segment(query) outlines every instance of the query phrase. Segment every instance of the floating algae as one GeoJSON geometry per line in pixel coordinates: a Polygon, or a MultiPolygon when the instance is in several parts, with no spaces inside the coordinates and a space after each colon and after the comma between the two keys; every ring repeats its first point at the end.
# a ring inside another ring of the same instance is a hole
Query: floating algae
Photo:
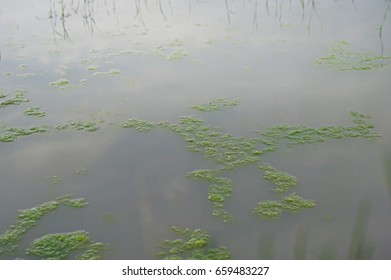
{"type": "Polygon", "coordinates": [[[285,197],[281,200],[276,201],[270,200],[259,202],[257,207],[253,211],[262,218],[267,219],[278,218],[285,211],[293,213],[301,210],[307,208],[312,208],[316,206],[313,200],[306,200],[299,196],[294,194],[285,197]]]}
{"type": "Polygon", "coordinates": [[[77,130],[84,130],[89,132],[93,132],[99,129],[99,126],[93,121],[84,121],[86,122],[78,121],[73,121],[71,122],[66,124],[62,124],[55,126],[55,129],[60,130],[64,130],[69,128],[77,130]]]}
{"type": "Polygon", "coordinates": [[[12,142],[16,141],[19,137],[26,136],[34,134],[38,134],[44,133],[48,131],[48,126],[42,125],[44,126],[34,126],[26,129],[24,128],[19,128],[13,127],[0,131],[0,142],[12,142]]]}
{"type": "Polygon", "coordinates": [[[22,90],[20,91],[16,91],[18,92],[14,96],[7,99],[6,100],[7,95],[6,94],[2,92],[1,95],[0,108],[3,108],[12,105],[21,105],[19,104],[26,102],[27,102],[31,101],[24,96],[24,91],[22,90]]]}
{"type": "Polygon", "coordinates": [[[262,164],[262,165],[258,167],[264,171],[264,178],[272,182],[277,186],[274,190],[275,193],[284,193],[290,190],[291,188],[296,187],[297,183],[297,178],[292,175],[285,172],[280,171],[268,164],[262,164]]]}
{"type": "Polygon", "coordinates": [[[55,86],[62,87],[70,84],[70,81],[67,79],[61,78],[63,79],[59,79],[49,83],[50,86],[55,86]]]}
{"type": "Polygon", "coordinates": [[[34,107],[31,107],[24,111],[24,115],[25,114],[29,116],[39,117],[43,117],[47,114],[43,111],[41,111],[39,107],[35,106],[32,106],[34,107]]]}
{"type": "Polygon", "coordinates": [[[328,138],[335,139],[340,139],[349,137],[354,138],[363,138],[369,140],[374,140],[381,136],[379,133],[373,132],[374,125],[367,120],[371,117],[357,112],[351,112],[355,126],[350,126],[346,127],[338,125],[332,126],[325,126],[317,129],[301,125],[302,126],[295,126],[291,127],[284,125],[280,125],[269,128],[263,131],[257,131],[262,137],[258,140],[267,147],[264,151],[275,151],[279,146],[281,142],[286,141],[289,148],[290,147],[303,144],[311,144],[323,142],[328,138]]]}
{"type": "Polygon", "coordinates": [[[318,64],[325,65],[340,71],[352,71],[369,70],[380,69],[390,65],[391,61],[391,56],[382,56],[375,55],[371,52],[367,51],[361,52],[355,52],[349,49],[350,43],[346,41],[339,41],[336,45],[332,50],[330,55],[320,58],[315,61],[318,64]]]}
{"type": "MultiPolygon", "coordinates": [[[[62,259],[68,257],[70,251],[75,250],[80,251],[79,259],[95,259],[100,258],[100,252],[107,247],[101,243],[96,243],[91,241],[86,231],[76,231],[76,232],[57,234],[48,234],[34,241],[30,247],[26,251],[26,255],[32,255],[46,259],[62,259]]],[[[70,195],[65,195],[52,201],[46,202],[30,209],[23,210],[19,210],[19,214],[15,223],[8,228],[5,232],[0,235],[0,255],[14,255],[19,247],[20,241],[25,233],[32,228],[37,225],[38,221],[48,214],[55,211],[60,205],[64,205],[75,208],[83,208],[87,206],[87,202],[82,198],[74,198],[70,195]]]]}
{"type": "Polygon", "coordinates": [[[99,242],[92,242],[87,231],[73,231],[75,232],[64,233],[48,234],[34,241],[26,251],[26,255],[32,255],[44,259],[53,259],[57,260],[64,259],[68,259],[73,252],[81,252],[81,254],[76,256],[76,259],[88,259],[93,260],[101,258],[101,253],[106,247],[105,245],[99,242]]]}
{"type": "Polygon", "coordinates": [[[226,247],[209,248],[210,242],[210,237],[204,230],[198,229],[193,231],[187,228],[179,228],[174,226],[170,228],[177,236],[182,238],[171,240],[167,240],[161,243],[159,247],[163,250],[156,255],[160,258],[171,260],[191,259],[198,260],[223,260],[230,259],[231,255],[226,247]]]}
{"type": "Polygon", "coordinates": [[[223,98],[218,98],[208,103],[197,105],[192,105],[191,107],[196,110],[204,112],[218,111],[226,108],[238,105],[240,103],[240,99],[236,99],[232,101],[227,100],[229,99],[223,98]]]}
{"type": "Polygon", "coordinates": [[[155,127],[155,125],[154,124],[147,121],[140,120],[133,118],[131,119],[129,119],[125,122],[122,125],[123,128],[134,128],[139,131],[141,132],[146,131],[148,131],[155,127]]]}

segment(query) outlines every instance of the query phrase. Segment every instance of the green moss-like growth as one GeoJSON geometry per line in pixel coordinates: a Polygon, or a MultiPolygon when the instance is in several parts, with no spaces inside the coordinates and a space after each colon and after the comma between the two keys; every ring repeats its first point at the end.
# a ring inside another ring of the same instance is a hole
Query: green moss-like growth
{"type": "Polygon", "coordinates": [[[311,200],[307,200],[295,194],[291,194],[291,195],[284,197],[282,200],[276,201],[269,200],[260,202],[254,210],[254,212],[262,218],[267,219],[278,218],[285,211],[293,213],[301,210],[307,208],[312,208],[317,205],[311,200]]]}
{"type": "Polygon", "coordinates": [[[230,107],[238,105],[240,103],[240,99],[236,99],[232,101],[227,100],[229,99],[223,98],[218,98],[208,103],[197,105],[192,105],[191,107],[196,110],[204,112],[208,112],[217,111],[230,107]]]}
{"type": "Polygon", "coordinates": [[[47,202],[33,208],[19,211],[19,215],[15,223],[8,228],[5,232],[0,235],[0,256],[2,255],[11,254],[15,252],[23,235],[30,229],[36,225],[39,220],[49,213],[54,211],[62,204],[77,208],[84,207],[87,205],[83,199],[72,199],[72,196],[66,195],[67,196],[60,197],[55,200],[47,202]]]}
{"type": "Polygon", "coordinates": [[[370,116],[362,114],[358,112],[351,112],[353,119],[354,126],[349,126],[347,127],[338,125],[332,126],[324,126],[320,128],[313,128],[301,125],[302,126],[295,126],[291,127],[284,125],[280,125],[272,127],[263,131],[257,131],[262,137],[258,140],[267,147],[264,151],[276,151],[281,142],[286,141],[289,147],[304,144],[311,144],[323,142],[327,139],[358,138],[363,138],[369,140],[374,140],[381,136],[379,133],[373,131],[374,125],[369,122],[370,116]]]}
{"type": "Polygon", "coordinates": [[[60,88],[65,86],[70,85],[70,81],[67,79],[60,79],[56,80],[52,82],[49,83],[50,86],[55,86],[60,87],[60,88]]]}
{"type": "Polygon", "coordinates": [[[288,173],[280,171],[268,164],[262,164],[262,165],[258,167],[264,171],[264,177],[265,179],[270,181],[276,185],[274,192],[279,193],[284,193],[290,190],[291,188],[296,187],[297,183],[297,178],[292,175],[288,173]]]}
{"type": "Polygon", "coordinates": [[[20,137],[26,136],[34,134],[39,134],[44,133],[48,131],[48,127],[44,125],[45,126],[34,126],[26,129],[24,128],[18,128],[14,127],[8,128],[0,132],[0,142],[13,142],[17,140],[20,137]]]}
{"type": "Polygon", "coordinates": [[[99,129],[99,127],[96,122],[92,121],[84,121],[86,122],[78,121],[74,121],[67,124],[61,124],[54,127],[58,130],[64,130],[69,128],[77,130],[84,130],[89,132],[93,132],[99,129]]]}
{"type": "Polygon", "coordinates": [[[24,111],[24,115],[25,114],[29,116],[39,117],[43,117],[47,114],[43,111],[41,111],[39,107],[35,106],[32,106],[34,107],[31,107],[24,111]]]}
{"type": "Polygon", "coordinates": [[[190,259],[203,260],[223,260],[230,259],[231,255],[228,251],[226,247],[212,248],[208,248],[210,244],[210,237],[205,231],[198,229],[193,231],[187,228],[171,227],[172,231],[179,237],[181,238],[173,240],[167,240],[161,243],[159,247],[163,250],[157,254],[160,258],[172,260],[190,259]]]}
{"type": "Polygon", "coordinates": [[[8,96],[4,93],[1,93],[0,109],[11,105],[20,105],[20,104],[25,102],[29,102],[30,100],[25,97],[24,92],[26,91],[20,90],[14,95],[14,96],[7,99],[4,99],[8,96]]]}
{"type": "Polygon", "coordinates": [[[390,65],[391,61],[391,56],[383,56],[375,55],[369,51],[359,52],[355,52],[350,49],[350,43],[346,41],[339,41],[336,45],[332,50],[330,55],[317,59],[316,62],[318,64],[325,65],[340,71],[346,71],[369,70],[380,69],[390,65]]]}
{"type": "Polygon", "coordinates": [[[129,119],[125,122],[122,125],[123,128],[134,128],[139,131],[141,132],[148,131],[155,127],[155,125],[154,124],[147,121],[140,120],[133,118],[131,119],[129,119]]]}
{"type": "Polygon", "coordinates": [[[52,259],[56,260],[63,259],[68,259],[71,253],[76,252],[81,252],[82,255],[75,257],[81,259],[101,259],[101,251],[105,249],[105,245],[101,243],[96,243],[91,240],[88,233],[85,231],[75,231],[75,232],[51,234],[48,234],[34,241],[31,245],[26,251],[27,255],[32,255],[39,258],[44,259],[52,259]]]}
{"type": "Polygon", "coordinates": [[[208,188],[208,200],[214,203],[214,208],[213,215],[219,218],[224,222],[233,222],[233,217],[230,213],[223,209],[225,201],[231,197],[233,192],[233,187],[232,180],[224,177],[219,177],[222,171],[223,170],[197,170],[188,173],[187,176],[194,179],[204,181],[211,183],[208,188]]]}

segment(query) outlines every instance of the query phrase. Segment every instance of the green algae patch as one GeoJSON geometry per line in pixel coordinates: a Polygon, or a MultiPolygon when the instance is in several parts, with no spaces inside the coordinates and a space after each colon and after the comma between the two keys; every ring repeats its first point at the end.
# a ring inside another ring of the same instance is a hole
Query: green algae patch
{"type": "MultiPolygon", "coordinates": [[[[34,241],[30,247],[26,250],[26,254],[47,259],[64,259],[73,250],[81,250],[80,259],[96,259],[100,258],[100,252],[105,249],[105,245],[91,241],[88,235],[84,230],[75,232],[62,234],[50,234],[34,241]]],[[[87,206],[87,202],[82,198],[74,198],[68,194],[51,201],[46,202],[42,204],[32,208],[24,210],[20,210],[17,219],[5,232],[0,235],[0,255],[13,255],[19,247],[19,243],[26,232],[38,224],[39,220],[58,209],[59,205],[65,205],[74,208],[83,208],[87,206]]]]}
{"type": "Polygon", "coordinates": [[[262,164],[259,168],[264,171],[264,178],[269,181],[270,181],[276,185],[276,187],[274,190],[275,193],[285,193],[291,189],[292,188],[297,186],[297,178],[292,175],[288,173],[280,171],[268,164],[262,164]]]}
{"type": "Polygon", "coordinates": [[[94,71],[93,76],[98,76],[109,77],[116,76],[122,73],[121,72],[119,69],[111,69],[106,72],[95,72],[94,71]]]}
{"type": "Polygon", "coordinates": [[[71,82],[67,79],[59,79],[57,80],[56,80],[52,82],[49,83],[50,86],[54,86],[61,87],[66,86],[71,84],[71,82]]]}
{"type": "Polygon", "coordinates": [[[256,208],[254,208],[254,212],[260,217],[264,219],[270,219],[279,218],[284,211],[291,212],[289,213],[294,213],[307,208],[314,208],[316,205],[314,201],[305,199],[295,194],[290,195],[285,197],[281,200],[276,201],[270,200],[259,202],[256,208]]]}
{"type": "Polygon", "coordinates": [[[105,248],[105,244],[92,242],[87,231],[76,231],[74,232],[64,233],[48,234],[34,241],[26,251],[26,255],[30,255],[44,259],[50,259],[55,260],[68,259],[72,253],[81,253],[75,257],[78,259],[101,259],[101,253],[105,248]]]}
{"type": "Polygon", "coordinates": [[[233,192],[233,184],[231,179],[219,176],[223,170],[196,170],[188,173],[187,176],[196,180],[206,181],[210,184],[208,188],[208,200],[214,203],[213,215],[219,218],[224,222],[228,223],[233,222],[234,218],[229,212],[223,209],[225,201],[231,197],[233,192]]]}
{"type": "Polygon", "coordinates": [[[93,132],[99,129],[99,127],[96,122],[92,121],[84,121],[86,122],[80,121],[73,121],[71,122],[66,124],[62,124],[55,126],[55,129],[60,130],[65,130],[69,128],[77,130],[84,130],[89,132],[93,132]]]}
{"type": "Polygon", "coordinates": [[[25,110],[24,113],[26,115],[36,117],[43,117],[47,114],[43,111],[41,111],[39,107],[35,106],[31,107],[25,110]]]}
{"type": "Polygon", "coordinates": [[[341,41],[336,44],[336,46],[331,50],[331,54],[325,57],[321,57],[315,61],[317,64],[324,65],[339,71],[356,71],[371,70],[380,69],[390,65],[391,61],[391,56],[382,56],[376,55],[369,51],[356,52],[350,49],[350,43],[346,41],[341,41]]]}
{"type": "Polygon", "coordinates": [[[122,127],[125,128],[133,128],[141,132],[148,131],[155,127],[156,125],[147,121],[135,119],[136,118],[131,118],[133,119],[128,119],[126,122],[122,123],[122,127]]]}
{"type": "Polygon", "coordinates": [[[187,228],[179,228],[174,226],[170,228],[175,234],[179,238],[172,240],[167,240],[161,243],[159,246],[162,251],[157,254],[158,257],[163,259],[174,260],[192,259],[195,260],[226,260],[231,258],[231,254],[229,252],[226,247],[210,248],[210,244],[211,242],[210,237],[205,231],[198,229],[193,231],[187,228]]]}
{"type": "Polygon", "coordinates": [[[30,100],[25,97],[24,92],[25,91],[18,91],[14,96],[7,98],[8,96],[4,93],[1,94],[0,107],[1,108],[3,108],[12,105],[20,105],[20,104],[25,102],[29,102],[30,100]]]}
{"type": "Polygon", "coordinates": [[[382,136],[378,133],[373,131],[374,127],[373,123],[369,122],[370,116],[357,112],[350,112],[353,119],[354,126],[343,126],[339,125],[331,126],[325,126],[318,128],[313,128],[302,125],[294,126],[278,125],[267,129],[263,131],[257,131],[262,137],[258,140],[267,147],[263,151],[273,151],[277,150],[281,142],[287,142],[288,147],[291,147],[303,144],[313,144],[323,142],[327,139],[358,138],[363,138],[369,140],[374,140],[382,136]]]}
{"type": "Polygon", "coordinates": [[[48,126],[42,125],[44,126],[35,126],[25,129],[27,128],[18,128],[14,127],[8,128],[2,131],[0,131],[0,142],[12,142],[16,141],[19,137],[28,136],[34,134],[40,134],[44,133],[48,131],[48,126]]]}
{"type": "Polygon", "coordinates": [[[237,99],[230,101],[228,99],[224,98],[219,98],[207,103],[206,103],[198,105],[192,105],[191,107],[196,110],[203,112],[209,112],[222,110],[226,108],[238,105],[240,103],[240,99],[237,99]]]}

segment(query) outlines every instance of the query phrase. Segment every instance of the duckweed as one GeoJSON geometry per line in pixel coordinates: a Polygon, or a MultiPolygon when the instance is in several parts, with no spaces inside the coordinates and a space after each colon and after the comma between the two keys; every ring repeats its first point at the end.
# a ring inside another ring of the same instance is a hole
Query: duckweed
{"type": "Polygon", "coordinates": [[[156,126],[152,123],[145,121],[132,118],[133,119],[129,119],[125,122],[122,125],[123,128],[134,128],[139,131],[141,131],[139,132],[148,131],[155,127],[156,126]]]}
{"type": "Polygon", "coordinates": [[[276,185],[277,186],[274,190],[274,192],[279,193],[284,193],[290,190],[291,188],[296,187],[297,183],[297,179],[293,175],[280,171],[279,171],[270,165],[265,163],[258,167],[264,171],[264,177],[265,179],[270,181],[276,185]]]}
{"type": "Polygon", "coordinates": [[[290,195],[285,197],[281,200],[275,201],[270,200],[259,202],[257,207],[253,210],[259,217],[266,219],[270,219],[277,218],[285,211],[289,212],[294,213],[306,208],[312,208],[317,205],[311,200],[307,200],[295,194],[290,195]]]}
{"type": "Polygon", "coordinates": [[[24,111],[24,115],[25,114],[29,116],[39,117],[43,117],[47,114],[46,113],[42,111],[41,112],[39,107],[34,106],[32,107],[31,107],[24,111]]]}
{"type": "Polygon", "coordinates": [[[350,43],[346,41],[341,41],[336,44],[336,46],[331,50],[331,54],[325,57],[320,58],[315,61],[318,64],[327,66],[340,71],[356,71],[380,69],[390,65],[391,61],[391,56],[381,56],[375,55],[371,52],[367,51],[359,52],[355,52],[350,49],[350,43]]]}
{"type": "Polygon", "coordinates": [[[232,101],[227,100],[229,99],[223,98],[218,98],[208,103],[197,105],[192,105],[191,107],[196,110],[204,112],[208,112],[217,111],[230,107],[238,105],[240,103],[240,99],[236,99],[232,101]]]}
{"type": "Polygon", "coordinates": [[[44,259],[54,259],[52,260],[68,259],[73,252],[81,252],[80,256],[76,256],[77,259],[101,259],[101,253],[105,248],[105,244],[92,242],[87,231],[76,231],[74,232],[64,233],[48,234],[34,241],[26,251],[26,255],[32,255],[44,259]]]}
{"type": "Polygon", "coordinates": [[[156,255],[162,259],[175,260],[187,259],[204,260],[223,260],[230,259],[231,255],[226,247],[209,248],[210,244],[210,237],[204,230],[198,229],[193,231],[187,228],[180,228],[173,226],[171,229],[179,239],[167,240],[161,243],[159,247],[163,250],[156,255]]]}

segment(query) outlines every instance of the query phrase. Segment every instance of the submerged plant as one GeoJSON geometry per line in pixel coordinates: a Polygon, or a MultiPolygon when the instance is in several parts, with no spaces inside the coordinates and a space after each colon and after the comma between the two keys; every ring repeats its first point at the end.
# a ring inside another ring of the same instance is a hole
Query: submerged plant
{"type": "Polygon", "coordinates": [[[332,50],[330,55],[317,59],[315,63],[325,65],[340,71],[372,70],[376,69],[380,69],[390,65],[391,61],[391,56],[375,55],[371,52],[367,51],[361,52],[355,52],[349,49],[350,43],[346,41],[339,41],[336,45],[332,50]]]}
{"type": "Polygon", "coordinates": [[[160,258],[171,260],[191,259],[198,260],[226,260],[231,258],[231,255],[228,251],[226,247],[210,248],[210,237],[205,231],[198,229],[193,231],[187,228],[180,228],[173,226],[171,229],[179,239],[167,240],[161,243],[159,247],[163,250],[156,255],[160,258]]]}

